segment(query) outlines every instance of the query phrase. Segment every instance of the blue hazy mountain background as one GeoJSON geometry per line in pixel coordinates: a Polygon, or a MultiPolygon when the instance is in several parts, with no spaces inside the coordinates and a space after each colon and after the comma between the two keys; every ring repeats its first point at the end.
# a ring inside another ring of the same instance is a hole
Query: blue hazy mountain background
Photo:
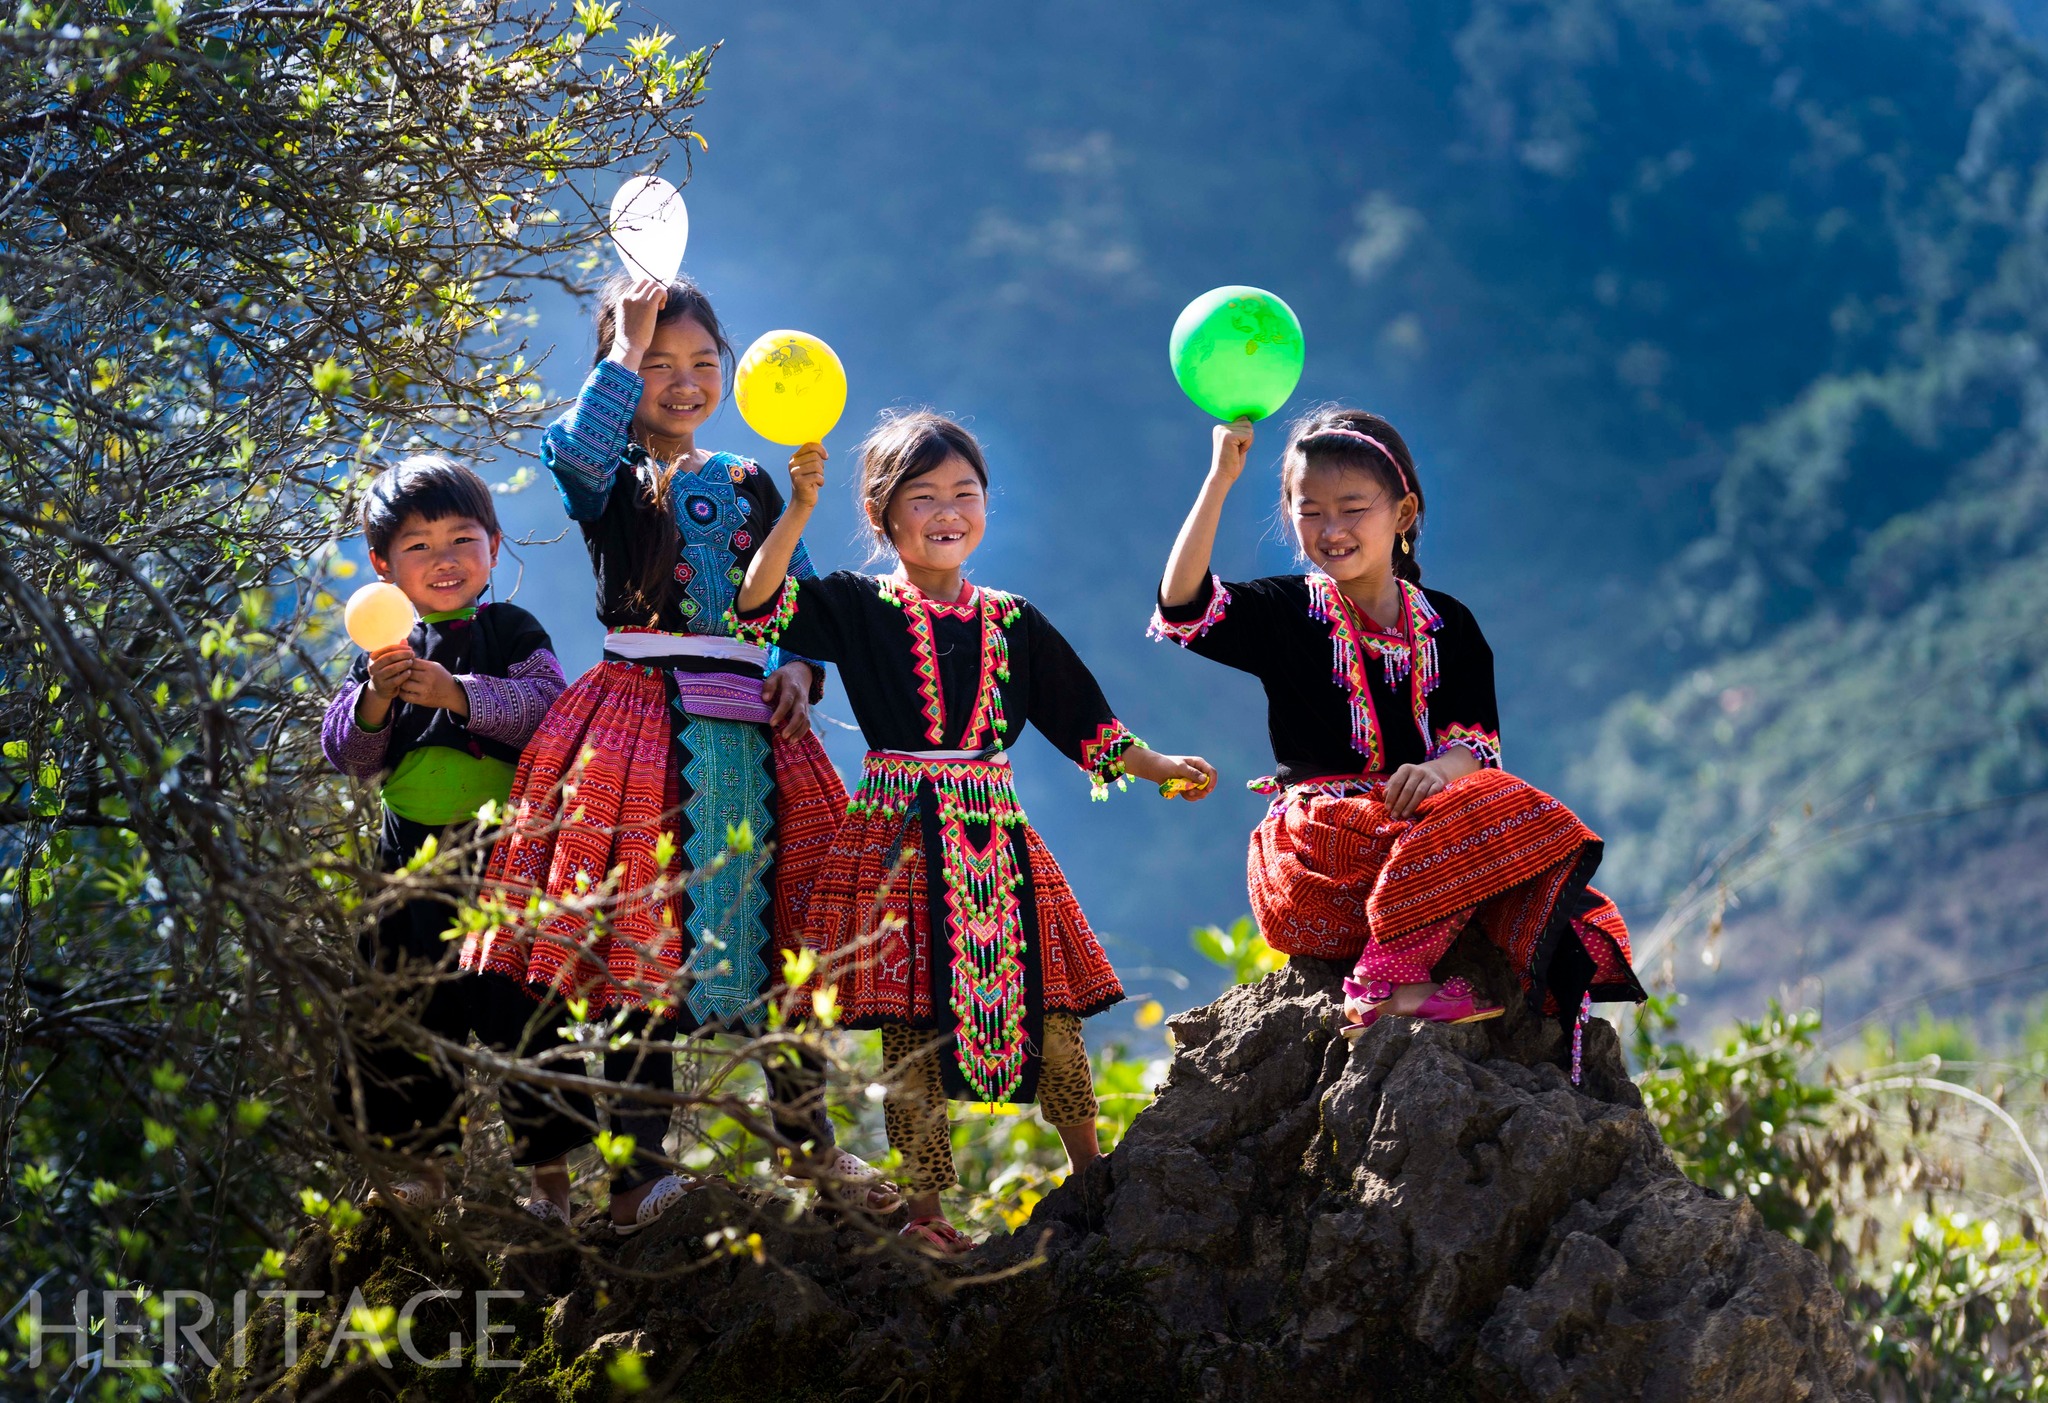
{"type": "MultiPolygon", "coordinates": [[[[1188,968],[1187,929],[1244,911],[1243,840],[1263,807],[1241,784],[1268,768],[1257,684],[1142,638],[1158,568],[1207,461],[1208,421],[1179,395],[1165,364],[1166,331],[1184,302],[1217,283],[1252,282],[1285,296],[1304,322],[1309,366],[1293,409],[1338,399],[1388,413],[1412,442],[1430,497],[1425,578],[1474,607],[1497,652],[1508,766],[1580,808],[1610,841],[1603,882],[1708,1023],[1799,981],[1837,1020],[1937,986],[1974,1012],[2012,1015],[2048,982],[2037,917],[2048,891],[2038,793],[2048,782],[2048,401],[2039,340],[2048,305],[2048,72],[2035,41],[2045,10],[1948,4],[1544,2],[872,6],[756,1],[647,8],[685,47],[720,40],[689,185],[692,271],[742,344],[770,327],[802,326],[838,348],[853,385],[811,551],[824,569],[865,559],[847,492],[853,442],[882,406],[925,403],[966,417],[991,451],[996,507],[973,577],[1032,596],[1082,649],[1126,721],[1160,748],[1205,752],[1224,769],[1224,794],[1192,807],[1136,790],[1091,806],[1079,774],[1035,737],[1019,749],[1020,789],[1134,991],[1190,1003],[1158,970],[1188,968]]],[[[576,537],[525,549],[521,600],[544,617],[573,669],[597,658],[587,562],[576,537]]],[[[1217,555],[1228,576],[1290,568],[1273,510],[1278,423],[1263,427],[1217,555]]],[[[534,335],[551,393],[571,394],[594,347],[586,308],[543,299],[534,335]]],[[[566,523],[544,483],[508,501],[513,529],[551,535],[566,523]]],[[[707,442],[780,463],[728,407],[707,442]]],[[[859,738],[827,723],[833,755],[852,774],[859,738]]]]}

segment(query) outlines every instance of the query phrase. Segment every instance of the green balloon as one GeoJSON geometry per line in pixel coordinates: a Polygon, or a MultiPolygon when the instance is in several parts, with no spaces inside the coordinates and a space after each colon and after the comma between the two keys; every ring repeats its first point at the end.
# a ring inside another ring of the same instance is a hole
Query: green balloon
{"type": "Polygon", "coordinates": [[[1176,320],[1170,340],[1169,359],[1178,384],[1194,403],[1219,420],[1264,419],[1283,406],[1299,382],[1305,358],[1301,325],[1292,310],[1280,297],[1250,286],[1226,286],[1212,290],[1189,303],[1176,320]]]}

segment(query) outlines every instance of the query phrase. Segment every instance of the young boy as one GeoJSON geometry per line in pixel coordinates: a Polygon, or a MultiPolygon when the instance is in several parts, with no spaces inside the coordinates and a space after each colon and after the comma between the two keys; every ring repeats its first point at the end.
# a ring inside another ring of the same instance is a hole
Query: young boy
{"type": "MultiPolygon", "coordinates": [[[[410,457],[373,480],[361,512],[371,565],[410,599],[421,617],[406,641],[358,658],[326,713],[321,741],[330,764],[356,779],[381,781],[380,871],[400,871],[428,839],[473,820],[482,804],[507,800],[520,753],[566,684],[547,633],[530,613],[504,602],[478,606],[497,558],[502,537],[489,488],[473,471],[437,455],[410,457]]],[[[457,973],[454,943],[443,939],[454,914],[447,900],[427,897],[405,903],[362,937],[363,961],[402,990],[422,1028],[458,1043],[474,1032],[487,1046],[517,1054],[551,1047],[564,1011],[537,1003],[505,975],[457,973]]],[[[338,1112],[373,1142],[425,1157],[417,1175],[392,1186],[392,1196],[409,1205],[430,1206],[445,1196],[445,1177],[433,1158],[460,1144],[461,1068],[430,1062],[371,1029],[349,1030],[334,1078],[338,1112]]],[[[593,1139],[589,1099],[567,1094],[557,1106],[529,1085],[513,1082],[500,1098],[519,1166],[534,1166],[535,1195],[523,1206],[543,1219],[566,1222],[569,1205],[568,1151],[593,1139]]]]}

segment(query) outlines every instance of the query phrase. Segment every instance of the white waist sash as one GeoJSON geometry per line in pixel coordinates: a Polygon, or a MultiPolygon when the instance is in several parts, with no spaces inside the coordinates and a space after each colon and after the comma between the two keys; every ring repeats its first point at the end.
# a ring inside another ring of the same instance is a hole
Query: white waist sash
{"type": "Polygon", "coordinates": [[[605,636],[604,651],[606,655],[628,661],[640,661],[687,656],[750,664],[760,667],[765,672],[771,671],[771,649],[724,635],[675,634],[658,632],[632,632],[628,633],[609,633],[605,636]]]}

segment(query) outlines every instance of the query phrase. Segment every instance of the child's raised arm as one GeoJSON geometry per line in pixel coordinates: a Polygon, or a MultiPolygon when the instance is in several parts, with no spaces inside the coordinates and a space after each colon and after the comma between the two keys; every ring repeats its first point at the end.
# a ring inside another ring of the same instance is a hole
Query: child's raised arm
{"type": "Polygon", "coordinates": [[[817,503],[823,480],[823,465],[828,455],[819,443],[802,445],[790,459],[791,498],[750,563],[735,604],[740,613],[759,610],[782,588],[803,531],[817,503]]]}
{"type": "Polygon", "coordinates": [[[574,404],[543,431],[542,463],[555,479],[567,512],[576,521],[594,521],[602,514],[614,484],[620,458],[630,441],[631,424],[645,385],[639,370],[667,296],[666,284],[641,278],[620,298],[613,342],[584,383],[574,404]]]}
{"type": "Polygon", "coordinates": [[[1225,497],[1244,467],[1253,436],[1250,419],[1240,419],[1232,423],[1214,426],[1211,468],[1172,548],[1161,587],[1160,602],[1169,608],[1192,603],[1208,577],[1214,541],[1225,497]]]}

